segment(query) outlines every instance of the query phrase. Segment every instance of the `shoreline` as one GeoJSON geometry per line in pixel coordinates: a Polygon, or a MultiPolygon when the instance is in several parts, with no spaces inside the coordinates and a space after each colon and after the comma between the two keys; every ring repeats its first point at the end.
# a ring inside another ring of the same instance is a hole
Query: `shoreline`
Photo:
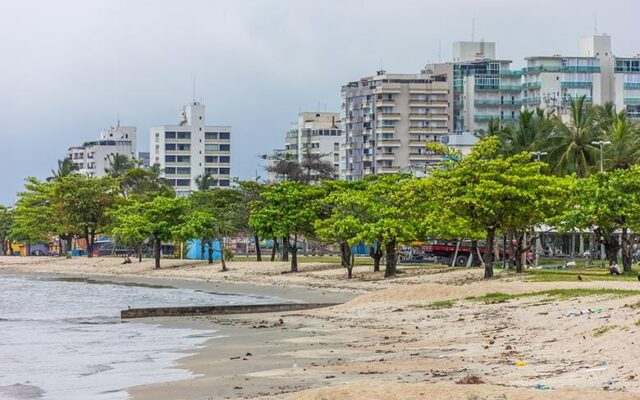
{"type": "Polygon", "coordinates": [[[293,312],[144,319],[150,323],[217,330],[216,338],[207,341],[203,347],[187,352],[176,364],[198,376],[192,379],[129,388],[132,400],[216,399],[346,400],[360,397],[375,400],[432,398],[446,400],[545,399],[622,400],[640,398],[640,365],[635,342],[640,334],[640,283],[625,280],[532,282],[510,273],[498,273],[495,279],[483,280],[481,269],[404,268],[400,276],[384,280],[364,267],[357,269],[352,281],[343,280],[342,270],[331,265],[302,264],[299,274],[281,274],[283,263],[231,263],[229,273],[212,273],[211,269],[189,263],[174,263],[159,271],[152,269],[151,264],[137,266],[137,276],[117,276],[125,270],[113,260],[61,260],[31,268],[27,259],[7,266],[0,257],[0,272],[52,273],[54,279],[66,275],[112,282],[185,285],[198,290],[216,288],[216,292],[253,289],[272,294],[285,290],[284,298],[344,296],[347,302],[334,307],[293,312]],[[498,292],[515,296],[501,301],[480,301],[470,298],[498,292]],[[578,289],[597,292],[554,297],[548,291],[578,289]],[[606,294],[613,290],[630,292],[623,296],[606,294]],[[534,389],[536,385],[549,386],[549,390],[534,389]],[[479,384],[464,384],[468,379],[479,384]],[[95,274],[102,268],[107,274],[95,274]]]}

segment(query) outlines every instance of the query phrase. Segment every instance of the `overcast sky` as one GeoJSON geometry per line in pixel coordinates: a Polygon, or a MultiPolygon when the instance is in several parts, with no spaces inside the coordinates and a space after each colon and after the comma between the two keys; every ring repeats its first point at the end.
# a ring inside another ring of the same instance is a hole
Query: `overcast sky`
{"type": "Polygon", "coordinates": [[[100,130],[116,123],[118,113],[122,124],[138,128],[140,150],[148,150],[148,129],[154,125],[175,124],[181,107],[192,98],[192,78],[196,76],[196,97],[205,103],[207,124],[232,124],[232,175],[246,178],[264,174],[257,156],[283,145],[285,132],[300,110],[339,110],[341,84],[373,73],[382,66],[387,71],[406,73],[418,72],[426,63],[451,59],[451,42],[471,39],[472,23],[475,19],[475,39],[497,42],[497,57],[514,60],[516,68],[521,66],[526,55],[578,54],[580,37],[592,34],[597,13],[598,31],[612,35],[614,53],[625,57],[640,53],[640,33],[637,28],[640,2],[625,0],[547,0],[349,1],[345,0],[301,1],[198,1],[0,0],[0,204],[12,204],[25,176],[47,177],[70,146],[96,138],[100,130]]]}

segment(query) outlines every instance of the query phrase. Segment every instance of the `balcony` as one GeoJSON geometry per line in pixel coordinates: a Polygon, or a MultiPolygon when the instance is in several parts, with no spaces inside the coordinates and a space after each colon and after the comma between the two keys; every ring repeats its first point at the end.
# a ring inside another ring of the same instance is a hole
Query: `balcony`
{"type": "Polygon", "coordinates": [[[484,122],[488,121],[492,119],[498,120],[501,122],[514,122],[518,121],[518,117],[517,116],[511,117],[510,115],[508,116],[493,115],[487,114],[476,114],[474,117],[474,121],[479,122],[484,122]]]}
{"type": "Polygon", "coordinates": [[[376,117],[380,120],[400,120],[401,118],[401,114],[399,113],[379,113],[376,117]]]}
{"type": "Polygon", "coordinates": [[[636,82],[625,82],[624,84],[624,88],[635,89],[636,89],[640,88],[640,83],[636,82]]]}
{"type": "Polygon", "coordinates": [[[541,82],[537,81],[533,82],[526,82],[522,85],[523,89],[540,89],[541,87],[541,82]]]}
{"type": "Polygon", "coordinates": [[[378,99],[375,104],[377,106],[375,107],[380,107],[395,106],[395,100],[383,99],[378,99]]]}
{"type": "Polygon", "coordinates": [[[591,73],[597,73],[601,72],[601,68],[598,66],[568,66],[551,65],[547,66],[535,66],[523,68],[522,72],[525,74],[536,74],[544,72],[568,72],[591,73]]]}
{"type": "Polygon", "coordinates": [[[441,160],[442,156],[433,153],[431,154],[414,153],[410,153],[409,158],[410,161],[437,161],[441,160]]]}
{"type": "Polygon", "coordinates": [[[521,100],[517,100],[511,101],[509,100],[503,101],[499,99],[474,99],[474,106],[494,106],[513,107],[517,107],[521,106],[522,102],[521,100]]]}
{"type": "Polygon", "coordinates": [[[593,83],[592,82],[578,81],[564,81],[562,82],[561,83],[561,87],[564,88],[587,88],[592,87],[593,83]]]}
{"type": "Polygon", "coordinates": [[[640,104],[640,98],[636,97],[635,98],[629,97],[625,98],[624,99],[624,104],[640,104]]]}
{"type": "Polygon", "coordinates": [[[377,147],[399,147],[401,146],[401,142],[399,139],[395,139],[379,138],[376,142],[377,147]]]}
{"type": "Polygon", "coordinates": [[[527,105],[539,105],[541,101],[541,98],[539,97],[528,97],[522,99],[522,104],[527,105]]]}
{"type": "Polygon", "coordinates": [[[429,143],[426,139],[424,140],[418,140],[412,139],[414,140],[409,140],[409,146],[412,147],[419,147],[424,148],[427,143],[429,143]]]}
{"type": "Polygon", "coordinates": [[[381,167],[377,167],[377,172],[381,174],[390,173],[388,174],[398,173],[400,172],[400,168],[396,166],[379,166],[381,167]]]}
{"type": "Polygon", "coordinates": [[[388,153],[384,153],[376,154],[376,160],[384,161],[385,160],[391,160],[391,161],[395,160],[395,154],[392,152],[388,153]]]}
{"type": "Polygon", "coordinates": [[[424,100],[410,99],[409,102],[409,106],[412,107],[447,107],[449,102],[445,99],[437,100],[439,99],[433,100],[424,100]]]}
{"type": "Polygon", "coordinates": [[[421,113],[419,114],[413,113],[408,115],[410,120],[426,121],[430,119],[428,114],[426,113],[421,113]]]}
{"type": "Polygon", "coordinates": [[[475,86],[476,91],[477,90],[484,91],[493,91],[514,92],[520,92],[522,89],[522,85],[503,85],[481,84],[475,86]]]}
{"type": "Polygon", "coordinates": [[[377,127],[376,128],[376,132],[379,133],[395,133],[395,127],[393,126],[379,126],[377,127]]]}
{"type": "Polygon", "coordinates": [[[382,83],[373,90],[377,94],[397,94],[401,93],[401,85],[399,84],[386,83],[382,83]]]}

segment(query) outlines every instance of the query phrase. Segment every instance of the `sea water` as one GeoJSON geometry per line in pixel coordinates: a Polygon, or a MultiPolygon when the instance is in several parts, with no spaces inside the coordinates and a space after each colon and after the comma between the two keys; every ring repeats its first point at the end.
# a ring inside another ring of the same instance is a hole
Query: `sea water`
{"type": "Polygon", "coordinates": [[[215,330],[177,329],[138,320],[120,321],[119,311],[131,307],[199,305],[252,304],[273,302],[273,299],[247,295],[216,294],[186,289],[141,286],[0,275],[0,399],[84,399],[115,400],[128,398],[127,388],[138,385],[187,379],[192,376],[191,372],[177,366],[176,361],[217,335],[215,330]]]}

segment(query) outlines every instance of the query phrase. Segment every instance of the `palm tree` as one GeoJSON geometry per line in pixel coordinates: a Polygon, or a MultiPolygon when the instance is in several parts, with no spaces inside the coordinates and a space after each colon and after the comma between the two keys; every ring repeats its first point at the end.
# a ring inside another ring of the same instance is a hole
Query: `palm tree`
{"type": "Polygon", "coordinates": [[[149,168],[141,168],[138,166],[128,170],[122,175],[122,188],[125,196],[136,196],[145,199],[150,199],[157,196],[171,196],[175,194],[172,186],[166,179],[162,177],[162,171],[159,164],[155,164],[149,168]]]}
{"type": "Polygon", "coordinates": [[[577,99],[570,98],[569,120],[566,124],[559,117],[554,117],[553,129],[544,142],[543,146],[549,154],[548,158],[553,166],[552,171],[559,175],[577,173],[578,177],[586,177],[592,167],[597,163],[597,148],[591,143],[598,138],[597,119],[597,110],[589,104],[585,104],[585,95],[577,99]]]}
{"type": "Polygon", "coordinates": [[[640,133],[637,128],[631,122],[628,117],[626,110],[622,110],[621,112],[617,113],[607,131],[606,137],[611,141],[610,145],[606,147],[605,155],[605,162],[608,169],[627,169],[640,162],[640,133]]]}
{"type": "Polygon", "coordinates": [[[58,167],[57,171],[51,170],[53,175],[46,180],[48,181],[57,180],[61,178],[65,177],[74,173],[78,170],[77,166],[70,157],[67,157],[62,160],[58,160],[58,167]]]}
{"type": "Polygon", "coordinates": [[[195,180],[198,191],[206,191],[210,189],[211,187],[215,185],[216,181],[216,180],[210,172],[207,171],[203,174],[202,174],[195,178],[195,180]]]}
{"type": "Polygon", "coordinates": [[[109,166],[105,168],[105,172],[115,177],[121,176],[125,174],[129,170],[135,168],[135,163],[131,160],[125,155],[121,154],[112,154],[107,156],[107,160],[109,164],[109,166]]]}

